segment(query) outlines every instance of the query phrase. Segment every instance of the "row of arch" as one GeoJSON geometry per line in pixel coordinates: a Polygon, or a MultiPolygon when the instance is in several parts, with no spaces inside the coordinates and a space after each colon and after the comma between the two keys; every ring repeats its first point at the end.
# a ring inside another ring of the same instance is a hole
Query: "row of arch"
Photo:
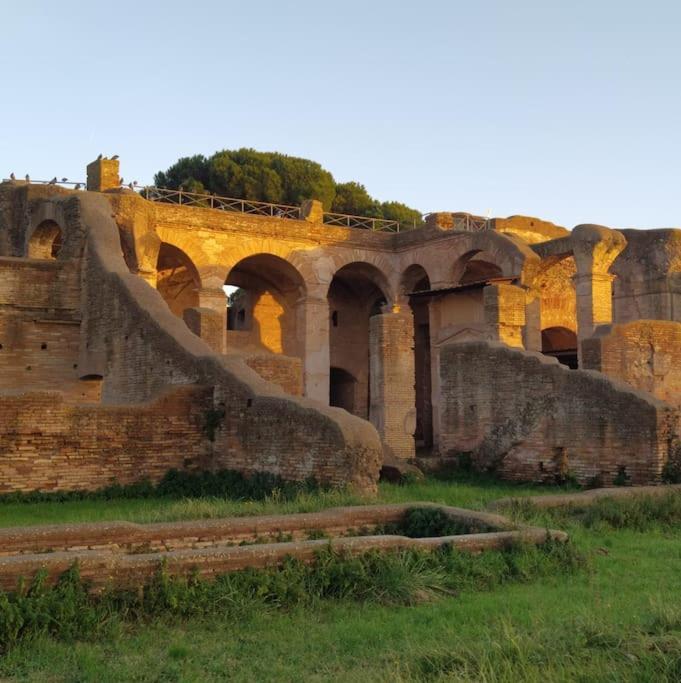
{"type": "MultiPolygon", "coordinates": [[[[297,266],[283,257],[270,253],[256,253],[243,258],[230,269],[225,280],[225,285],[246,288],[254,279],[266,281],[275,288],[295,293],[299,297],[307,296],[311,278],[305,278],[297,266]]],[[[374,263],[359,259],[340,266],[328,283],[329,290],[335,277],[343,277],[350,273],[371,284],[381,292],[386,301],[394,304],[397,299],[408,297],[410,293],[429,288],[431,281],[426,268],[420,264],[413,263],[402,272],[397,288],[392,285],[390,276],[374,263]]],[[[197,292],[203,287],[201,273],[189,256],[179,248],[163,241],[158,254],[157,270],[162,287],[175,289],[175,295],[189,290],[197,292]]],[[[459,257],[452,270],[454,277],[450,284],[468,284],[503,277],[513,277],[482,252],[472,251],[459,257]]]]}

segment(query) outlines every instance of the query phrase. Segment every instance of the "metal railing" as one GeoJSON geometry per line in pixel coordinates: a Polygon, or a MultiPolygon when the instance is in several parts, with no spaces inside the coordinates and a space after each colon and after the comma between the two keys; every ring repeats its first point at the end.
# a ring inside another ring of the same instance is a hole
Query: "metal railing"
{"type": "Polygon", "coordinates": [[[194,193],[179,189],[177,190],[147,186],[140,189],[141,196],[151,201],[177,204],[202,208],[207,208],[257,215],[285,218],[299,219],[301,215],[300,207],[232,198],[222,197],[217,195],[194,193]]]}
{"type": "Polygon", "coordinates": [[[325,212],[323,216],[324,225],[363,229],[378,232],[400,232],[400,221],[350,215],[325,212]]]}
{"type": "Polygon", "coordinates": [[[3,178],[1,182],[17,182],[35,184],[51,185],[73,187],[73,189],[85,189],[86,185],[85,181],[69,181],[66,179],[58,180],[54,179],[50,180],[37,180],[27,177],[25,178],[3,178]]]}
{"type": "MultiPolygon", "coordinates": [[[[216,195],[189,192],[181,189],[170,189],[151,186],[139,187],[140,196],[151,201],[179,204],[184,206],[188,206],[238,212],[248,214],[299,220],[303,218],[300,207],[282,204],[278,204],[224,197],[216,195]]],[[[400,232],[401,226],[400,221],[343,214],[323,212],[323,221],[324,225],[360,229],[379,232],[400,232]]],[[[406,229],[413,229],[412,225],[406,229]]]]}
{"type": "Polygon", "coordinates": [[[463,231],[476,232],[490,229],[491,225],[490,219],[472,215],[470,214],[456,214],[453,216],[454,222],[454,229],[463,231]]]}

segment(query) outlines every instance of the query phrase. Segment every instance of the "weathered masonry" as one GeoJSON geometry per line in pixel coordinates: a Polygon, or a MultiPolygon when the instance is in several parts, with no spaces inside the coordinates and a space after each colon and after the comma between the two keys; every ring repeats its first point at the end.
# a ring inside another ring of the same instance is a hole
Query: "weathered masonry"
{"type": "Polygon", "coordinates": [[[326,224],[321,207],[312,200],[302,208],[267,206],[209,197],[186,204],[120,187],[117,160],[101,159],[89,165],[87,191],[11,180],[0,184],[0,491],[89,488],[146,477],[157,480],[168,468],[228,468],[373,489],[384,461],[436,467],[449,459],[496,471],[509,478],[549,481],[570,475],[582,480],[656,482],[676,445],[681,387],[681,230],[620,231],[590,224],[567,229],[531,217],[482,220],[464,213],[430,213],[423,228],[405,232],[385,232],[326,224]]]}

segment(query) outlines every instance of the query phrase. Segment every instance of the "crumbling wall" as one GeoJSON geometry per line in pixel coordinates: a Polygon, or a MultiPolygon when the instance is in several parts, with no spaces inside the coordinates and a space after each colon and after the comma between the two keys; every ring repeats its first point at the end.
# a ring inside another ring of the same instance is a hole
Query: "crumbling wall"
{"type": "Polygon", "coordinates": [[[596,336],[582,341],[582,355],[585,368],[599,371],[611,377],[625,382],[637,389],[648,392],[660,399],[677,406],[681,406],[681,323],[668,321],[652,320],[641,320],[619,325],[597,331],[596,336]]]}
{"type": "Polygon", "coordinates": [[[571,476],[583,483],[597,480],[608,486],[619,480],[641,485],[658,481],[675,431],[678,414],[671,406],[592,371],[569,370],[554,359],[495,343],[467,342],[445,346],[440,352],[441,416],[439,448],[443,455],[452,457],[465,452],[476,468],[495,470],[504,478],[537,481],[552,481],[571,476]]]}
{"type": "Polygon", "coordinates": [[[48,261],[0,257],[0,392],[51,390],[59,389],[68,401],[97,401],[99,396],[99,382],[80,380],[81,374],[78,367],[80,328],[80,279],[78,260],[48,261]]]}
{"type": "Polygon", "coordinates": [[[379,437],[372,426],[340,410],[326,407],[311,400],[287,396],[281,389],[263,380],[240,358],[218,356],[188,330],[184,323],[170,312],[159,293],[140,278],[130,273],[122,257],[117,226],[111,218],[111,207],[106,196],[88,193],[80,198],[80,220],[87,230],[84,272],[82,367],[105,378],[102,391],[102,402],[127,404],[148,401],[170,384],[197,384],[213,387],[213,411],[221,418],[215,441],[213,460],[216,466],[235,469],[245,472],[268,471],[289,479],[315,478],[321,482],[334,485],[348,484],[364,491],[375,490],[382,458],[379,437]]]}
{"type": "Polygon", "coordinates": [[[212,391],[205,387],[186,386],[173,388],[154,401],[146,405],[114,406],[68,405],[59,392],[31,393],[9,396],[0,394],[0,494],[14,492],[84,490],[98,489],[113,483],[128,484],[144,479],[157,482],[170,468],[192,470],[210,466],[210,444],[205,429],[205,416],[212,406],[212,391]]]}

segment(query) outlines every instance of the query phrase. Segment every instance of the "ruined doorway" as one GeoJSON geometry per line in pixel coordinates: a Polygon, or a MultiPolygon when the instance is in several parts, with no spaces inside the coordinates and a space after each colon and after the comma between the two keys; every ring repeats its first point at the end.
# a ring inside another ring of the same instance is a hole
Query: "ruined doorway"
{"type": "Polygon", "coordinates": [[[344,369],[336,367],[331,367],[330,372],[330,397],[329,402],[330,406],[339,407],[344,409],[352,414],[354,413],[356,385],[357,383],[355,377],[344,369]]]}
{"type": "Polygon", "coordinates": [[[419,265],[411,265],[402,276],[401,288],[404,295],[408,297],[414,321],[414,365],[415,373],[414,386],[415,392],[416,426],[414,434],[416,449],[430,450],[433,444],[432,393],[431,364],[430,321],[428,298],[412,297],[412,293],[430,290],[430,281],[424,268],[419,265]]]}
{"type": "MultiPolygon", "coordinates": [[[[386,303],[387,279],[381,271],[373,265],[362,262],[355,262],[340,268],[334,276],[328,291],[330,323],[329,332],[330,372],[335,368],[342,368],[354,378],[352,408],[349,412],[365,419],[370,419],[370,369],[369,322],[371,316],[381,313],[383,307],[386,303]]],[[[350,392],[349,384],[344,391],[350,392]]]]}

